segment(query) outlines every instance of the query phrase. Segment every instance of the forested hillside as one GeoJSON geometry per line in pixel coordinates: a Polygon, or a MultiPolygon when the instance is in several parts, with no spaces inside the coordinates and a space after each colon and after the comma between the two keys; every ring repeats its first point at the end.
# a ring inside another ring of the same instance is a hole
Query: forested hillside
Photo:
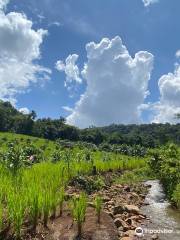
{"type": "Polygon", "coordinates": [[[172,142],[176,144],[180,144],[180,124],[172,125],[168,123],[164,124],[158,124],[124,125],[120,124],[120,125],[113,124],[109,126],[98,128],[94,127],[90,127],[86,129],[79,129],[76,127],[68,125],[63,117],[56,119],[47,118],[39,119],[36,118],[36,114],[33,110],[30,114],[24,114],[20,112],[12,106],[9,102],[0,101],[0,131],[5,131],[12,132],[20,134],[25,134],[48,139],[53,140],[60,139],[64,140],[77,141],[82,141],[92,143],[97,145],[106,143],[111,144],[124,144],[132,146],[133,145],[138,145],[152,148],[172,142]]]}

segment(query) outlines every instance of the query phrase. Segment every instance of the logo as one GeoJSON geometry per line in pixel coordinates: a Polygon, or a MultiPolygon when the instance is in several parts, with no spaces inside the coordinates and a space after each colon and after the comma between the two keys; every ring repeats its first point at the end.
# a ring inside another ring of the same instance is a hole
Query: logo
{"type": "Polygon", "coordinates": [[[135,235],[139,237],[143,237],[144,236],[144,232],[142,228],[140,227],[139,227],[135,229],[135,235]]]}

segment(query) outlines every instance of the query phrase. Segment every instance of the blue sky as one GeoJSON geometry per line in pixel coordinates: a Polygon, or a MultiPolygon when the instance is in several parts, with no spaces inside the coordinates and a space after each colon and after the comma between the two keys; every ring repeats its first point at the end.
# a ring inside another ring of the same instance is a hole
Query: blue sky
{"type": "MultiPolygon", "coordinates": [[[[115,36],[119,36],[129,52],[129,55],[133,58],[138,51],[145,51],[153,55],[153,68],[145,70],[150,74],[149,79],[144,80],[148,85],[147,89],[150,93],[141,103],[144,107],[141,113],[140,121],[145,122],[153,121],[160,122],[173,122],[172,113],[179,112],[180,89],[178,93],[172,97],[174,89],[170,85],[176,86],[175,89],[180,88],[180,81],[179,72],[174,71],[176,62],[177,70],[179,66],[179,61],[175,54],[180,48],[180,13],[179,15],[180,4],[180,0],[160,0],[147,6],[145,6],[142,0],[93,0],[89,1],[79,0],[24,0],[20,1],[16,0],[11,0],[7,6],[2,11],[6,14],[13,12],[26,14],[26,18],[32,22],[32,30],[37,31],[41,28],[48,31],[39,45],[40,55],[31,58],[32,62],[44,67],[48,68],[51,72],[49,79],[42,84],[29,82],[27,87],[21,91],[10,97],[16,100],[16,107],[32,109],[36,111],[39,117],[48,117],[57,118],[60,116],[74,115],[68,119],[73,124],[80,126],[82,122],[92,118],[92,124],[101,125],[106,124],[106,121],[99,121],[97,116],[92,110],[89,114],[84,113],[85,109],[79,108],[76,106],[80,98],[86,91],[89,80],[85,77],[80,85],[72,77],[70,84],[73,85],[70,91],[64,85],[67,75],[65,71],[66,66],[58,71],[55,67],[56,62],[60,60],[64,61],[69,55],[76,54],[80,57],[75,64],[79,71],[79,76],[83,67],[87,60],[86,44],[90,42],[100,43],[102,39],[107,38],[111,41],[115,36]],[[73,109],[71,113],[63,109],[64,105],[73,109]],[[163,85],[158,86],[158,81],[164,75],[163,85]],[[81,115],[85,116],[80,121],[73,120],[81,115]],[[170,72],[172,73],[170,81],[166,74],[170,72]],[[165,108],[167,111],[166,116],[162,116],[165,108]],[[173,103],[171,99],[175,99],[173,103]]],[[[120,116],[115,116],[114,122],[132,123],[134,118],[126,120],[120,116]]],[[[123,104],[126,105],[126,99],[122,98],[120,101],[124,100],[123,104]]],[[[112,114],[106,108],[106,114],[112,114]]],[[[114,119],[109,118],[108,124],[114,119]]],[[[112,91],[112,95],[107,95],[111,98],[114,95],[112,91]]],[[[91,124],[88,121],[84,126],[91,124]]],[[[133,121],[137,122],[136,116],[133,121]]],[[[121,78],[121,73],[119,70],[119,75],[121,78]]],[[[92,71],[90,76],[93,78],[92,71]]],[[[114,104],[112,100],[112,109],[114,104]]],[[[121,111],[121,108],[116,110],[121,111]]]]}

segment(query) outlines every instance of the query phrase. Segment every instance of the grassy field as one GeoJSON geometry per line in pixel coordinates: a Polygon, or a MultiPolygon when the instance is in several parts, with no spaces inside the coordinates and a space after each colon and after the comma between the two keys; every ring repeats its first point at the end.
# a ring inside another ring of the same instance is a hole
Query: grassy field
{"type": "Polygon", "coordinates": [[[87,148],[81,148],[77,147],[71,148],[64,148],[57,143],[42,139],[21,135],[6,133],[0,133],[0,151],[1,155],[0,174],[0,232],[8,226],[11,226],[15,237],[19,239],[21,235],[22,226],[25,220],[29,222],[30,226],[35,230],[39,220],[43,221],[45,227],[50,216],[55,216],[57,209],[60,213],[64,199],[64,190],[72,178],[85,175],[91,175],[95,171],[100,174],[110,170],[116,170],[129,171],[145,167],[147,162],[145,158],[138,158],[112,153],[91,150],[87,148]]]}
{"type": "MultiPolygon", "coordinates": [[[[61,216],[62,210],[62,206],[65,199],[65,191],[69,182],[74,178],[96,174],[100,176],[105,172],[110,171],[120,171],[124,174],[117,179],[114,179],[115,182],[123,184],[132,184],[152,178],[152,170],[156,169],[154,177],[159,177],[167,188],[170,195],[178,205],[180,201],[179,196],[179,152],[178,148],[171,146],[165,150],[154,150],[146,157],[131,157],[117,153],[100,151],[84,147],[77,147],[62,146],[58,142],[54,142],[46,140],[27,136],[8,133],[0,133],[0,233],[10,225],[13,234],[16,239],[20,239],[24,222],[28,222],[30,227],[35,231],[39,221],[43,222],[44,226],[47,226],[48,219],[55,216],[58,211],[61,216]],[[171,181],[174,185],[172,187],[171,181]]],[[[81,205],[86,206],[85,199],[87,198],[83,195],[78,202],[74,201],[70,204],[78,208],[73,210],[75,216],[81,216],[81,221],[83,217],[78,211],[82,210],[81,205]]]]}
{"type": "Polygon", "coordinates": [[[0,152],[4,152],[4,151],[8,150],[9,146],[8,143],[14,143],[19,147],[28,146],[33,145],[40,150],[42,150],[43,156],[45,158],[49,158],[49,157],[56,148],[56,144],[52,141],[35,137],[33,137],[25,135],[8,133],[4,133],[0,132],[0,152]]]}

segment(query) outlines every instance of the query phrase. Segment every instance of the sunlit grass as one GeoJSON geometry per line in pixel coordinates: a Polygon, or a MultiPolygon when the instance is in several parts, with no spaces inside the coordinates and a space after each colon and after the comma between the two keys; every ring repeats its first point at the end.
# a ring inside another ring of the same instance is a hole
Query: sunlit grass
{"type": "MultiPolygon", "coordinates": [[[[98,173],[102,173],[111,170],[129,170],[141,168],[146,165],[146,159],[129,157],[118,154],[108,153],[106,158],[104,157],[104,153],[99,151],[91,152],[85,149],[81,150],[77,147],[72,150],[61,150],[61,157],[60,161],[52,162],[47,158],[46,161],[42,161],[27,168],[23,167],[19,168],[14,172],[4,164],[0,164],[0,231],[7,226],[3,226],[10,224],[14,232],[14,236],[18,239],[21,235],[22,226],[25,220],[29,222],[35,232],[39,221],[43,222],[46,228],[50,217],[55,218],[58,209],[60,217],[62,215],[63,205],[65,197],[65,190],[70,180],[74,177],[81,175],[91,175],[95,168],[98,173]]],[[[77,220],[80,216],[77,215],[81,204],[84,208],[86,205],[85,197],[82,196],[78,202],[74,202],[76,205],[76,210],[73,214],[76,220],[81,222],[77,223],[82,225],[82,221],[84,212],[82,214],[81,219],[77,220]]],[[[100,222],[101,199],[96,198],[96,203],[97,215],[100,222]]],[[[79,225],[79,231],[81,231],[81,226],[79,225]]]]}

